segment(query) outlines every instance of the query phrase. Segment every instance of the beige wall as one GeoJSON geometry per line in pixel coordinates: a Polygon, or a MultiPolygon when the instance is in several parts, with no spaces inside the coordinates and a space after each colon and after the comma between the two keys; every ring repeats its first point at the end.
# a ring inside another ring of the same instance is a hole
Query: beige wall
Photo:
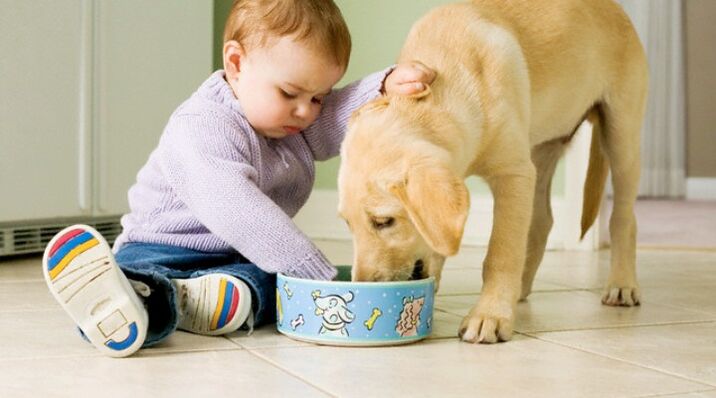
{"type": "Polygon", "coordinates": [[[686,33],[687,105],[687,177],[716,177],[716,23],[716,0],[685,0],[686,33]]]}

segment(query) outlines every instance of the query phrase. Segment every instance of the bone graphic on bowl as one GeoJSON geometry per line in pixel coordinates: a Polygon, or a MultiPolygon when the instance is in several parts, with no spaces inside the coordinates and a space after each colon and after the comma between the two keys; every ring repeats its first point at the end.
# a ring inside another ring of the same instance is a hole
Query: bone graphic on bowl
{"type": "Polygon", "coordinates": [[[276,296],[277,310],[278,324],[281,325],[283,324],[283,311],[281,299],[280,292],[278,288],[276,288],[276,296]]]}
{"type": "Polygon", "coordinates": [[[290,300],[292,298],[293,294],[292,290],[288,287],[288,283],[284,283],[283,288],[286,293],[287,297],[290,300]]]}
{"type": "Polygon", "coordinates": [[[320,290],[316,290],[311,293],[316,307],[315,314],[323,317],[322,325],[318,333],[332,336],[345,337],[349,336],[347,325],[354,320],[355,316],[348,308],[348,303],[354,299],[353,293],[349,291],[341,295],[334,294],[325,296],[321,296],[320,290]]]}
{"type": "Polygon", "coordinates": [[[368,320],[365,321],[364,324],[369,331],[373,329],[375,323],[378,317],[379,317],[383,314],[379,308],[374,308],[371,315],[368,320]]]}
{"type": "Polygon", "coordinates": [[[302,314],[299,314],[298,317],[290,322],[292,329],[295,331],[297,327],[302,325],[306,322],[304,322],[304,318],[302,314]]]}

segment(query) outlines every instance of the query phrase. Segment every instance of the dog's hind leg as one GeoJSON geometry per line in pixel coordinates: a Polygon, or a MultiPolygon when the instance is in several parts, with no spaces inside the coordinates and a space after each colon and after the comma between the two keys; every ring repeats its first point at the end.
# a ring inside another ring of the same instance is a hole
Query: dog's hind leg
{"type": "Polygon", "coordinates": [[[604,304],[615,306],[627,306],[638,305],[640,301],[640,293],[636,278],[636,221],[634,213],[634,204],[637,199],[640,170],[640,135],[646,100],[647,80],[646,66],[635,63],[630,73],[625,73],[619,85],[613,87],[604,99],[603,108],[603,144],[612,173],[613,195],[613,208],[609,225],[611,241],[611,265],[608,279],[602,300],[604,304]]]}
{"type": "Polygon", "coordinates": [[[532,149],[531,156],[532,161],[535,166],[537,174],[532,216],[529,232],[525,265],[523,272],[520,300],[524,300],[530,294],[535,276],[543,257],[549,233],[553,225],[553,217],[551,207],[551,182],[559,159],[566,149],[565,140],[560,138],[540,144],[532,149]]]}

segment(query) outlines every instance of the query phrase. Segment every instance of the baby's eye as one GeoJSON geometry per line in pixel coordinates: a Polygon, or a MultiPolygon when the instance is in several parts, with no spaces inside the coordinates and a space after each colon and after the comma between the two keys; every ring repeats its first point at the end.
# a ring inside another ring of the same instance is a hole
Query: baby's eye
{"type": "Polygon", "coordinates": [[[315,104],[322,105],[323,101],[323,98],[319,98],[314,97],[311,101],[315,104]]]}
{"type": "Polygon", "coordinates": [[[297,95],[290,93],[282,89],[280,89],[281,94],[286,98],[289,99],[294,99],[298,96],[297,95]]]}

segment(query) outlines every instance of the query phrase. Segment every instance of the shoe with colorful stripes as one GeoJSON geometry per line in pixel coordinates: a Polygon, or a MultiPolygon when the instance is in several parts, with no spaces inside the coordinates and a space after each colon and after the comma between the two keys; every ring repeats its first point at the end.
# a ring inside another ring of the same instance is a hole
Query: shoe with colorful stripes
{"type": "Polygon", "coordinates": [[[179,322],[178,329],[204,335],[222,335],[236,331],[248,318],[251,308],[251,295],[250,290],[246,283],[237,278],[227,274],[214,273],[191,279],[171,279],[177,290],[177,304],[179,315],[179,322]]]}
{"type": "Polygon", "coordinates": [[[114,357],[124,357],[130,355],[140,348],[145,339],[148,322],[148,315],[141,300],[115,261],[110,247],[102,236],[94,229],[85,225],[75,225],[60,231],[49,243],[43,255],[43,271],[47,285],[53,296],[74,321],[93,345],[106,355],[114,357]]]}

